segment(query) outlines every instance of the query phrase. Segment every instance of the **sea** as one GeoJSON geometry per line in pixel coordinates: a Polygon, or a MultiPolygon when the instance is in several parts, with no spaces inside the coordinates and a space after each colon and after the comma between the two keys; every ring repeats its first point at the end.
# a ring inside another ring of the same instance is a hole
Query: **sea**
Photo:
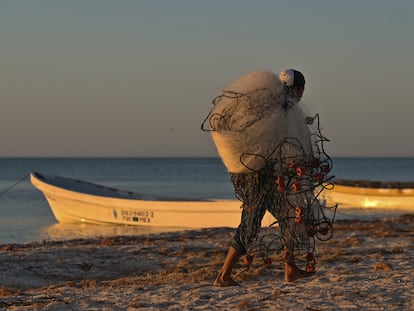
{"type": "MultiPolygon", "coordinates": [[[[148,228],[133,226],[74,224],[61,224],[56,221],[43,195],[31,185],[29,178],[30,173],[35,171],[45,174],[79,179],[107,186],[139,193],[201,199],[209,198],[220,199],[235,199],[234,192],[229,176],[220,158],[192,158],[188,157],[178,158],[161,158],[0,158],[0,244],[28,243],[55,240],[104,237],[105,236],[150,234],[164,231],[177,230],[172,228],[148,228]]],[[[380,181],[414,181],[414,158],[346,157],[333,158],[332,175],[340,179],[350,179],[380,181]]],[[[336,218],[360,218],[393,217],[395,212],[357,209],[353,210],[342,210],[339,206],[336,218]]]]}

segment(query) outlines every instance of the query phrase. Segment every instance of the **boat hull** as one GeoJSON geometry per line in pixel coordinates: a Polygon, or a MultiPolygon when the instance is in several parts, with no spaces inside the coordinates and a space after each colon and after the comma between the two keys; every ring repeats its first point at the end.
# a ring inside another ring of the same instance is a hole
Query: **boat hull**
{"type": "MultiPolygon", "coordinates": [[[[238,227],[241,217],[241,202],[237,200],[207,200],[203,201],[189,200],[164,200],[156,199],[152,200],[136,199],[136,194],[80,181],[57,177],[49,177],[33,172],[30,177],[33,186],[43,193],[57,221],[64,223],[77,223],[110,224],[167,227],[199,228],[220,227],[238,227]],[[87,188],[88,192],[96,192],[96,194],[78,191],[83,188],[87,188]],[[107,196],[109,192],[113,192],[113,196],[107,196]],[[63,182],[67,188],[61,187],[63,182]],[[100,195],[103,191],[106,195],[100,195]]],[[[267,212],[261,225],[269,225],[276,220],[267,212]]]]}
{"type": "Polygon", "coordinates": [[[338,204],[339,208],[345,208],[349,207],[356,208],[396,209],[400,209],[409,210],[414,209],[414,188],[382,188],[360,187],[335,184],[332,190],[323,192],[322,196],[327,202],[327,204],[338,204]]]}

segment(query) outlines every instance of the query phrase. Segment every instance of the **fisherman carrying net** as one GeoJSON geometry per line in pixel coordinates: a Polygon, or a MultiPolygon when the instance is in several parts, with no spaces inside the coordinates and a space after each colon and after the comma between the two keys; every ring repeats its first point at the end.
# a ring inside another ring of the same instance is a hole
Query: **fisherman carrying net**
{"type": "Polygon", "coordinates": [[[248,255],[257,243],[263,216],[267,210],[277,219],[279,233],[271,235],[281,245],[280,250],[283,254],[285,269],[285,282],[292,282],[299,278],[308,277],[315,272],[315,237],[326,241],[332,234],[332,220],[325,216],[325,206],[319,202],[318,196],[331,178],[328,174],[332,166],[331,160],[322,147],[327,139],[322,136],[319,126],[319,117],[306,117],[298,104],[302,97],[305,86],[305,79],[302,73],[293,69],[288,69],[281,72],[278,77],[271,72],[261,71],[248,73],[232,83],[218,96],[212,101],[214,106],[203,123],[202,129],[210,132],[219,154],[231,177],[237,198],[242,202],[242,215],[240,224],[231,240],[226,259],[214,283],[217,286],[231,286],[240,285],[232,278],[232,271],[242,255],[248,255]],[[301,257],[307,262],[304,270],[297,267],[296,260],[301,257]]]}

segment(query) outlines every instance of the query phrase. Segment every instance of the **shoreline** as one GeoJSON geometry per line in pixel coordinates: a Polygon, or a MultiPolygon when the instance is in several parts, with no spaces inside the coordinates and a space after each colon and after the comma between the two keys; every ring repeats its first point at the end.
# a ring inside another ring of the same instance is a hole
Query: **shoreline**
{"type": "MultiPolygon", "coordinates": [[[[282,263],[276,254],[271,268],[265,268],[258,259],[253,262],[252,267],[238,279],[242,286],[223,288],[211,286],[226,254],[230,237],[234,230],[230,228],[203,229],[134,236],[122,236],[0,245],[0,309],[15,310],[39,309],[44,310],[86,309],[113,310],[262,310],[270,309],[277,310],[381,310],[386,309],[409,310],[414,302],[414,275],[411,270],[414,259],[414,212],[385,219],[359,220],[336,220],[334,224],[334,237],[326,242],[317,241],[316,272],[314,276],[291,283],[285,283],[282,263]]],[[[234,272],[238,272],[242,264],[242,259],[234,272]]]]}

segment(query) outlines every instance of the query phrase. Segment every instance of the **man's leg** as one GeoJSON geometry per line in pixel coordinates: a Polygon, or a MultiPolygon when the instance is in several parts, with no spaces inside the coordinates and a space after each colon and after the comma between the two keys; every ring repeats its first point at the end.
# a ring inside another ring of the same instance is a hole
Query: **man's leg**
{"type": "Polygon", "coordinates": [[[285,264],[285,282],[293,282],[298,279],[312,276],[315,272],[309,272],[301,269],[296,266],[292,250],[294,249],[294,242],[289,243],[285,240],[284,258],[285,264]]]}
{"type": "Polygon", "coordinates": [[[241,256],[246,254],[248,248],[254,241],[261,227],[261,222],[266,210],[265,205],[259,200],[263,197],[257,193],[258,183],[261,184],[256,171],[249,174],[232,174],[231,177],[235,189],[243,189],[238,197],[243,198],[243,206],[241,221],[233,238],[230,243],[230,246],[224,263],[216,279],[213,284],[217,286],[235,286],[240,285],[232,279],[231,275],[234,267],[241,256]]]}
{"type": "Polygon", "coordinates": [[[234,247],[230,246],[225,260],[223,265],[219,273],[219,274],[213,284],[215,286],[219,286],[223,287],[228,286],[239,286],[239,284],[231,278],[232,271],[235,265],[239,259],[241,255],[240,254],[234,247]]]}

